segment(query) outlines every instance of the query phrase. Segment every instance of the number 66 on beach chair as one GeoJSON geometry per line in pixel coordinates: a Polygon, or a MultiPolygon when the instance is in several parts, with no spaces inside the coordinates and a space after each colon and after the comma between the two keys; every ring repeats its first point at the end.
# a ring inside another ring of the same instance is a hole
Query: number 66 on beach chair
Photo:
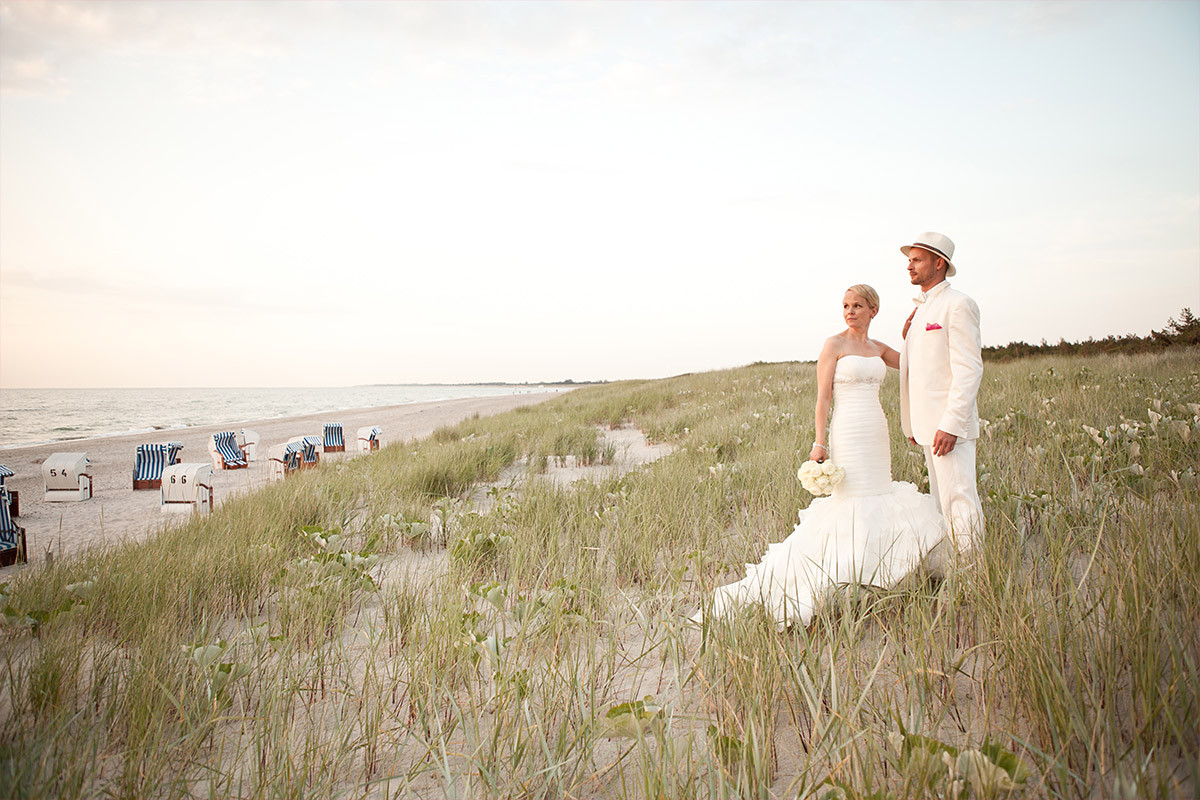
{"type": "Polygon", "coordinates": [[[246,468],[248,464],[244,453],[237,443],[234,431],[228,431],[213,434],[209,442],[209,450],[214,469],[233,469],[246,468]]]}
{"type": "Polygon", "coordinates": [[[207,514],[212,510],[213,500],[212,478],[213,467],[205,463],[182,463],[167,467],[162,473],[161,486],[161,511],[165,513],[177,512],[207,514]]]}

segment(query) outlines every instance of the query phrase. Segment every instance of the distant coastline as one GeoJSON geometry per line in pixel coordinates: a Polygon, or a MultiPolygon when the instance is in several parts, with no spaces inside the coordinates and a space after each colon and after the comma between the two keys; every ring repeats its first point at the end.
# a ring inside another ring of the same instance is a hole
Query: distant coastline
{"type": "Polygon", "coordinates": [[[579,387],[610,384],[609,380],[579,381],[566,379],[558,381],[542,381],[510,382],[498,381],[447,383],[386,383],[358,384],[354,386],[371,387],[515,387],[566,386],[579,387]]]}

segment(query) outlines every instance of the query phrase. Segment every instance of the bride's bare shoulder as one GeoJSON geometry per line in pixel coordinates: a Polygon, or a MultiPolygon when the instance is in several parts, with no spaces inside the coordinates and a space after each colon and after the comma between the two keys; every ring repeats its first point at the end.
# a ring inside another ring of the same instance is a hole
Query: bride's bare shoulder
{"type": "Polygon", "coordinates": [[[843,335],[839,333],[827,338],[822,346],[821,357],[825,358],[829,357],[838,358],[845,353],[845,339],[843,335]]]}

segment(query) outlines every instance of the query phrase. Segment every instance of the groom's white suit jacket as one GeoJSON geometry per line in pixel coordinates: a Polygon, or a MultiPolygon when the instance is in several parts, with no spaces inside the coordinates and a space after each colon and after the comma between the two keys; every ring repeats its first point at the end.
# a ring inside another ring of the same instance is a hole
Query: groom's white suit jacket
{"type": "Polygon", "coordinates": [[[901,349],[900,360],[900,400],[902,431],[923,446],[932,445],[935,432],[939,429],[963,439],[978,439],[979,425],[976,401],[983,373],[978,306],[970,297],[953,289],[944,281],[925,294],[925,301],[919,305],[901,349]]]}

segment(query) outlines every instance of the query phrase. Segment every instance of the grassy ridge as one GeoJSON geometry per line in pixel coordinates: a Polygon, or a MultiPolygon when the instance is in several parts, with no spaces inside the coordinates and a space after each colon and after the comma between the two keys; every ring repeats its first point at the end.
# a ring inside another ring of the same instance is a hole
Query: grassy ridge
{"type": "MultiPolygon", "coordinates": [[[[726,624],[696,629],[685,621],[710,592],[791,531],[796,509],[810,502],[793,475],[813,438],[814,366],[781,364],[580,389],[548,403],[438,431],[428,440],[304,473],[148,541],[26,572],[4,590],[0,698],[0,793],[4,796],[702,797],[837,796],[1191,796],[1200,784],[1200,639],[1200,508],[1200,370],[1193,351],[1101,359],[1050,358],[987,366],[979,410],[987,422],[978,460],[989,530],[977,556],[941,584],[918,576],[894,591],[848,589],[829,602],[808,629],[779,634],[753,609],[726,624]],[[596,428],[627,422],[678,448],[671,456],[629,475],[563,489],[535,480],[476,507],[460,499],[522,460],[534,476],[554,459],[609,460],[596,428]]],[[[895,376],[885,386],[896,479],[923,482],[923,461],[898,435],[895,376]]]]}

